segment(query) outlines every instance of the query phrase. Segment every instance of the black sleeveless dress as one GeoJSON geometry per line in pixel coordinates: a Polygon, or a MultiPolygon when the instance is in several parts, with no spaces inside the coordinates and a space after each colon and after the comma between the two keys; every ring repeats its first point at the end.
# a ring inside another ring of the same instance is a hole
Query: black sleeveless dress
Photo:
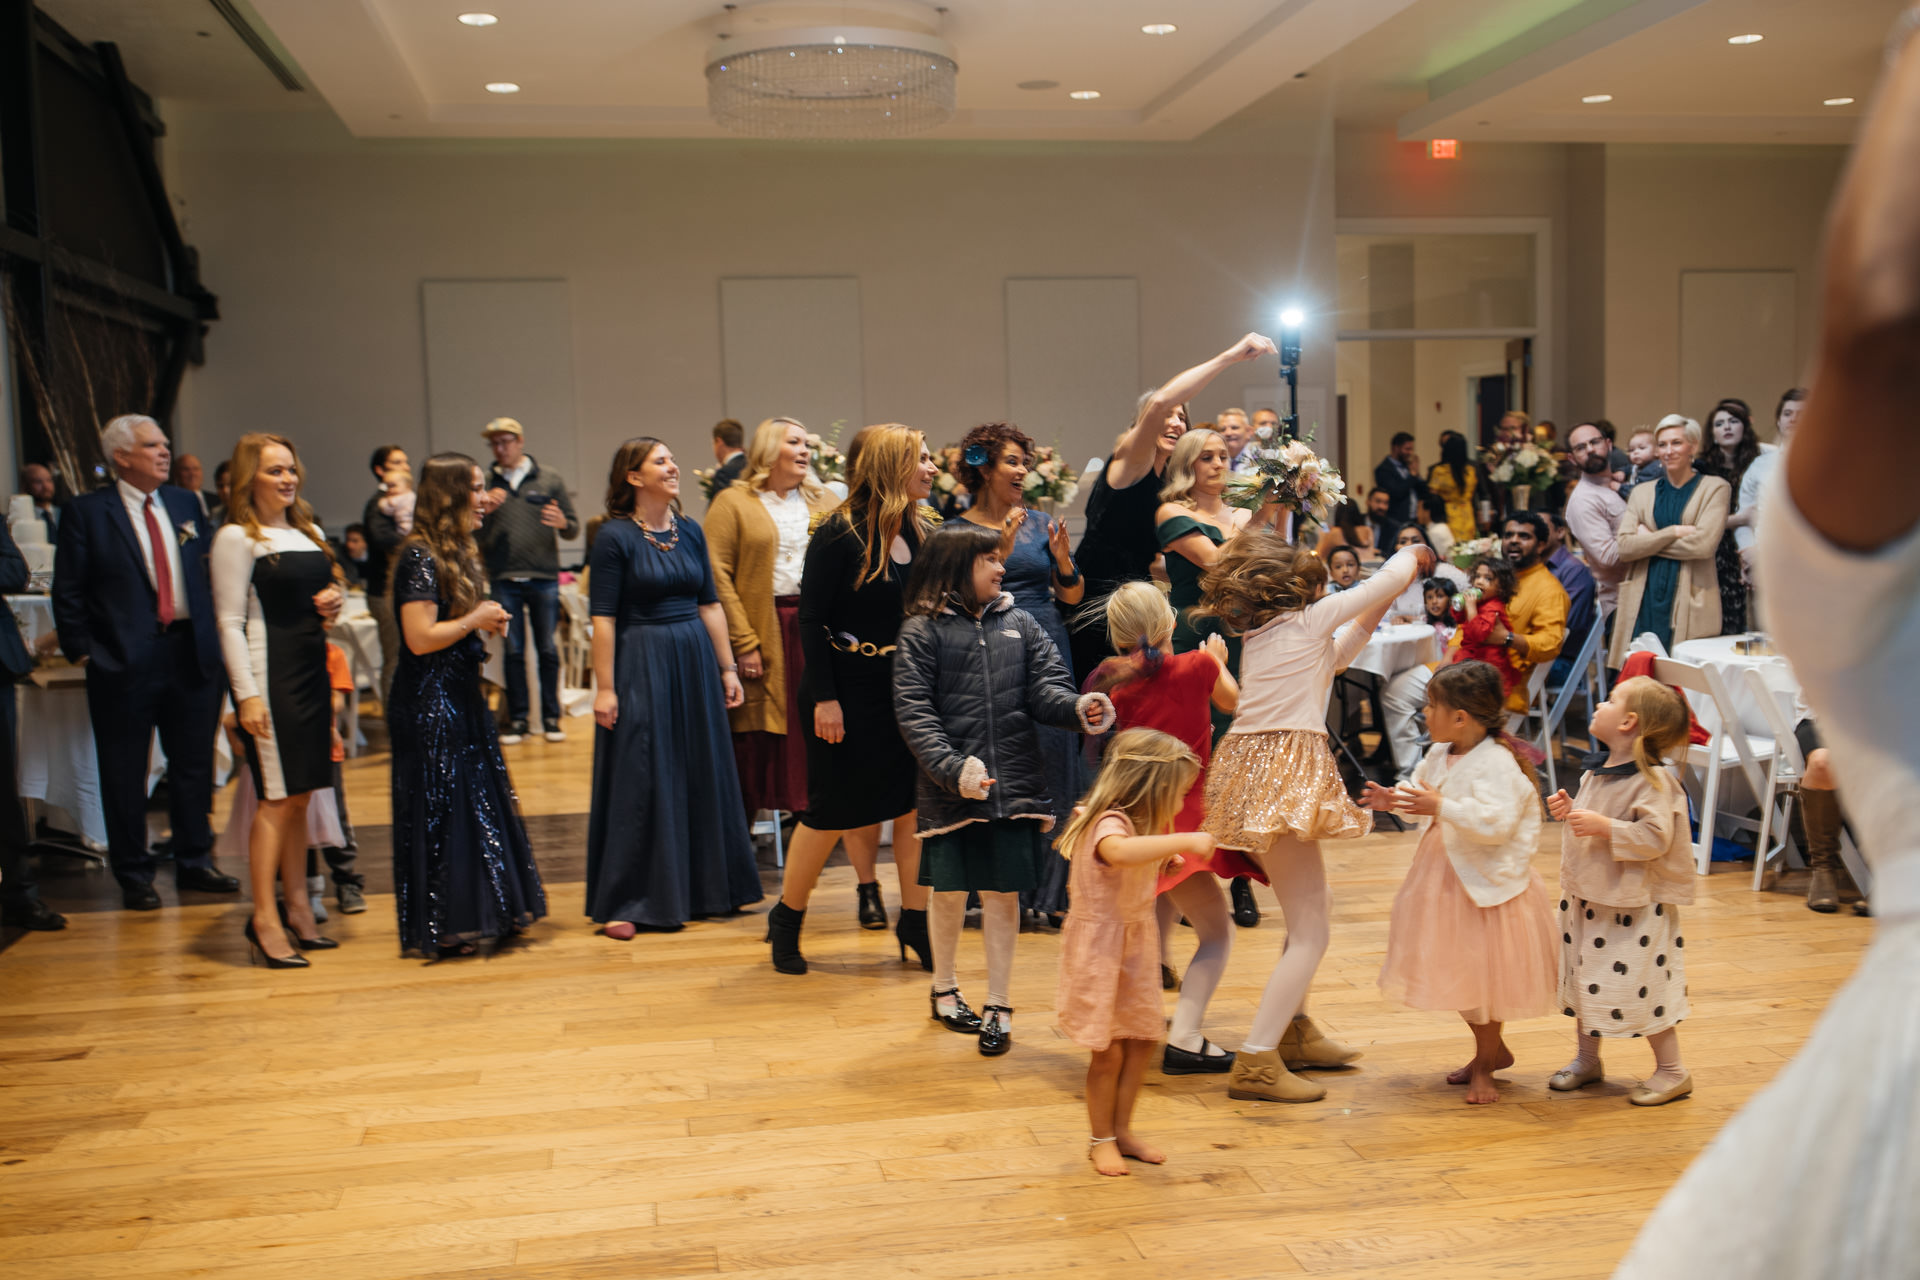
{"type": "Polygon", "coordinates": [[[1102,660],[1112,655],[1102,607],[1106,596],[1126,581],[1147,580],[1160,549],[1155,523],[1164,476],[1151,469],[1135,483],[1117,490],[1106,479],[1109,460],[1100,466],[1086,507],[1086,527],[1074,560],[1086,583],[1085,595],[1070,626],[1073,667],[1076,681],[1082,686],[1102,660]]]}

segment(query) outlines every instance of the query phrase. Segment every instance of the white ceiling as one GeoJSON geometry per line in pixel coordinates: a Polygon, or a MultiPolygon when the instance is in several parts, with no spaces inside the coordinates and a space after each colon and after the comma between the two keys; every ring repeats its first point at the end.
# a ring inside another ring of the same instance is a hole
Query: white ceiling
{"type": "MultiPolygon", "coordinates": [[[[1404,139],[1448,137],[1488,141],[1844,142],[1850,139],[1879,69],[1882,43],[1905,0],[944,0],[948,12],[933,18],[960,64],[958,117],[927,137],[948,139],[1180,141],[1197,137],[1258,102],[1243,124],[1332,115],[1342,123],[1396,128],[1404,139]],[[1751,31],[1767,37],[1757,45],[1729,46],[1725,37],[1751,31]],[[1143,35],[1147,22],[1176,22],[1172,36],[1143,35]],[[1068,100],[1071,89],[1098,89],[1098,102],[1068,100]],[[1057,80],[1054,90],[1020,90],[1028,80],[1057,80]],[[1606,105],[1580,104],[1586,93],[1612,93],[1606,105]],[[1849,108],[1820,105],[1836,95],[1859,99],[1849,108]]],[[[310,88],[302,94],[285,91],[206,0],[40,0],[47,12],[83,40],[116,40],[136,81],[156,97],[221,107],[329,107],[358,135],[372,137],[725,137],[707,117],[704,66],[720,32],[753,22],[752,0],[729,17],[719,0],[235,0],[238,8],[310,88]],[[455,15],[479,8],[499,15],[492,28],[462,26],[455,15]],[[487,94],[483,85],[503,79],[523,86],[514,96],[487,94]]],[[[876,10],[927,11],[910,0],[818,0],[827,20],[876,10]]]]}

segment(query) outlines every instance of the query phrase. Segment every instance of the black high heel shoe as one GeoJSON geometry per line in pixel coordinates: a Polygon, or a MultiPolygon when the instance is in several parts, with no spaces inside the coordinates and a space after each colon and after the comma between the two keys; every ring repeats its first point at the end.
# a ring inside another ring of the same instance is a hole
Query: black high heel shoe
{"type": "Polygon", "coordinates": [[[902,907],[895,930],[899,948],[900,959],[904,962],[909,948],[914,951],[924,972],[931,972],[933,967],[927,921],[927,914],[924,909],[916,910],[902,907]]]}
{"type": "Polygon", "coordinates": [[[883,903],[879,882],[875,881],[857,884],[858,902],[858,925],[864,930],[876,931],[885,930],[888,925],[887,913],[883,903]]]}
{"type": "Polygon", "coordinates": [[[930,1018],[940,1022],[950,1030],[964,1034],[978,1034],[981,1027],[981,1017],[966,1004],[957,987],[949,991],[934,991],[930,993],[930,1018]],[[942,997],[952,997],[956,1010],[951,1015],[942,1013],[939,1006],[942,997]]]}
{"type": "Polygon", "coordinates": [[[771,961],[776,970],[784,974],[803,975],[808,971],[807,963],[798,946],[805,912],[792,910],[782,901],[777,901],[768,915],[767,941],[771,942],[771,961]]]}
{"type": "Polygon", "coordinates": [[[294,969],[310,967],[310,962],[302,955],[296,954],[283,958],[274,956],[266,952],[258,937],[253,921],[249,918],[244,927],[243,933],[249,944],[250,963],[257,963],[256,957],[264,957],[266,966],[270,969],[294,969]]]}
{"type": "Polygon", "coordinates": [[[301,951],[308,951],[337,949],[340,944],[335,940],[321,936],[311,939],[301,937],[291,923],[285,903],[278,903],[278,912],[283,928],[289,937],[301,951]]]}
{"type": "Polygon", "coordinates": [[[990,1004],[982,1008],[983,1018],[979,1032],[979,1051],[982,1056],[998,1056],[1006,1053],[1011,1048],[1012,1038],[1009,1020],[995,1015],[1004,1014],[1009,1016],[1015,1011],[1008,1006],[990,1004]]]}

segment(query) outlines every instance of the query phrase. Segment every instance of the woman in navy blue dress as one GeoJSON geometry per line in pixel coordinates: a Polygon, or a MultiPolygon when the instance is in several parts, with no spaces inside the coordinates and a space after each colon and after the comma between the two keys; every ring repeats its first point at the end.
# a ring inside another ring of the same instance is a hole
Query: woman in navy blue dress
{"type": "Polygon", "coordinates": [[[504,634],[508,615],[499,603],[481,598],[485,580],[472,534],[480,521],[476,500],[484,493],[480,468],[467,456],[450,453],[431,457],[421,474],[412,533],[397,553],[390,577],[393,609],[403,638],[387,711],[391,743],[392,835],[396,905],[402,949],[440,955],[471,954],[480,941],[519,932],[546,913],[545,897],[479,678],[485,652],[480,630],[504,634]]]}
{"type": "Polygon", "coordinates": [[[590,577],[596,732],[587,868],[586,912],[614,939],[629,940],[638,929],[676,930],[690,919],[730,914],[763,898],[736,770],[728,712],[745,701],[704,537],[698,525],[678,513],[679,470],[667,445],[650,437],[623,443],[613,459],[606,502],[607,518],[593,545],[590,577]]]}

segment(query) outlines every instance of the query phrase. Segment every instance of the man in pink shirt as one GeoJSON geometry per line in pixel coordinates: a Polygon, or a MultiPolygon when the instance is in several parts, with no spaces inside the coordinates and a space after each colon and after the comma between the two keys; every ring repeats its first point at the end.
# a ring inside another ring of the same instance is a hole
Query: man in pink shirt
{"type": "Polygon", "coordinates": [[[1582,475],[1567,499],[1565,518],[1567,528],[1579,544],[1596,584],[1595,602],[1597,610],[1604,611],[1614,608],[1623,571],[1617,551],[1617,532],[1626,504],[1613,487],[1610,459],[1611,444],[1597,426],[1589,423],[1577,426],[1569,436],[1569,453],[1582,475]]]}

